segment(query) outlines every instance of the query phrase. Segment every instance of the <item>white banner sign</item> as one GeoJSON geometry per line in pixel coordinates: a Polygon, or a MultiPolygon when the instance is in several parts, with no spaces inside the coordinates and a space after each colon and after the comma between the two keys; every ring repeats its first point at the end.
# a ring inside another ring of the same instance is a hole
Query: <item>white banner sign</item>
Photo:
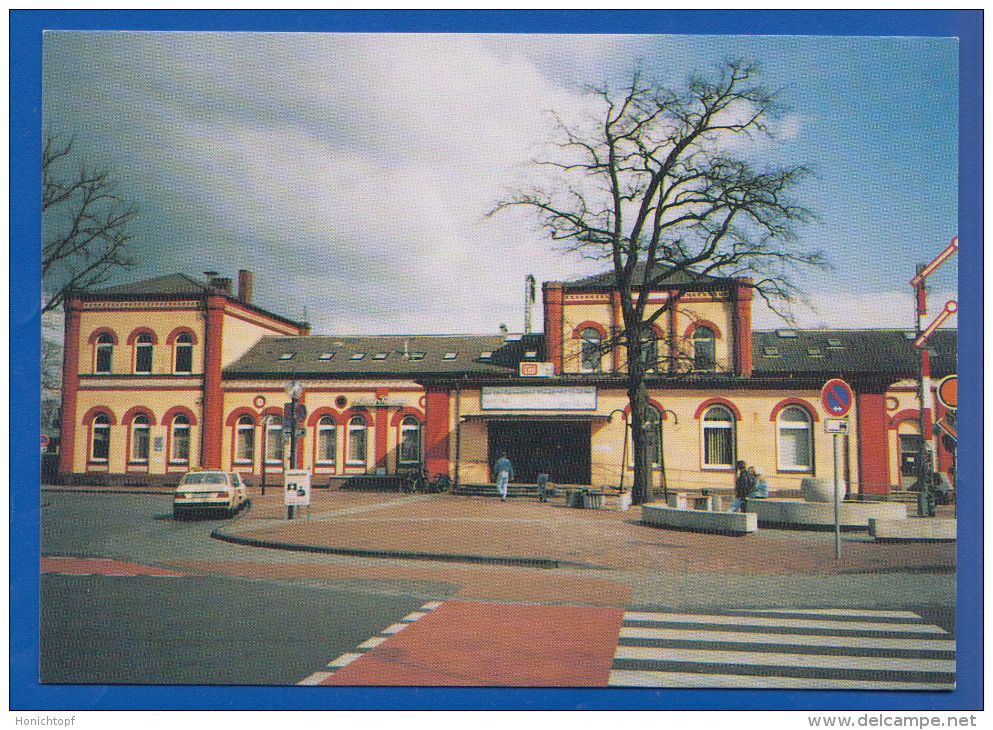
{"type": "Polygon", "coordinates": [[[493,386],[481,388],[481,410],[513,410],[534,411],[538,410],[593,411],[597,409],[597,390],[595,386],[493,386]]]}
{"type": "Polygon", "coordinates": [[[309,470],[287,470],[284,475],[284,502],[286,506],[303,506],[310,505],[311,479],[311,475],[309,470]]]}

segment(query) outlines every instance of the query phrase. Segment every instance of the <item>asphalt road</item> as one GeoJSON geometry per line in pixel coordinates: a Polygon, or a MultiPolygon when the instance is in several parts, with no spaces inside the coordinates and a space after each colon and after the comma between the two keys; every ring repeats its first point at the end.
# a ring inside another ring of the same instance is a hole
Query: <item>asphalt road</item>
{"type": "MultiPolygon", "coordinates": [[[[412,592],[333,588],[318,581],[246,579],[216,575],[106,575],[97,570],[91,575],[45,573],[41,581],[40,679],[44,683],[123,684],[295,684],[423,604],[426,597],[412,592]]],[[[260,551],[211,540],[209,535],[223,520],[172,521],[168,496],[45,493],[42,512],[42,555],[112,559],[138,565],[162,565],[171,560],[258,560],[260,551]]],[[[312,562],[321,556],[298,556],[312,562]]]]}

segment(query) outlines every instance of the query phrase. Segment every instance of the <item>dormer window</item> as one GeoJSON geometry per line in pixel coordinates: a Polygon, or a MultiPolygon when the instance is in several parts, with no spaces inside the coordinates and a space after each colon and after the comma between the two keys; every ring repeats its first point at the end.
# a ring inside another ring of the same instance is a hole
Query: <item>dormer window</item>
{"type": "Polygon", "coordinates": [[[537,351],[533,350],[530,350],[525,352],[525,358],[528,359],[535,359],[537,356],[537,351]]]}
{"type": "Polygon", "coordinates": [[[373,355],[373,359],[376,360],[384,360],[388,357],[388,353],[377,353],[373,355]]]}
{"type": "Polygon", "coordinates": [[[768,346],[763,348],[763,353],[765,357],[769,357],[771,358],[780,356],[780,353],[778,347],[772,346],[768,346]]]}
{"type": "Polygon", "coordinates": [[[818,347],[808,347],[807,352],[808,356],[813,357],[823,357],[824,355],[822,350],[818,347]]]}
{"type": "Polygon", "coordinates": [[[457,353],[453,352],[448,352],[443,354],[443,356],[442,356],[444,360],[452,360],[456,359],[457,355],[457,353]]]}
{"type": "Polygon", "coordinates": [[[796,330],[786,329],[777,330],[777,335],[781,338],[795,338],[798,336],[796,330]]]}
{"type": "Polygon", "coordinates": [[[365,353],[355,353],[350,356],[350,360],[356,361],[364,359],[365,353]]]}
{"type": "Polygon", "coordinates": [[[490,351],[484,351],[479,355],[480,359],[491,359],[494,352],[490,351]]]}
{"type": "Polygon", "coordinates": [[[319,355],[318,359],[324,361],[330,360],[334,357],[334,353],[328,352],[326,352],[319,355]]]}
{"type": "Polygon", "coordinates": [[[829,338],[827,342],[828,349],[843,349],[844,347],[841,340],[837,338],[829,338]]]}
{"type": "Polygon", "coordinates": [[[284,361],[289,360],[293,358],[296,352],[285,352],[279,355],[279,359],[284,361]]]}
{"type": "Polygon", "coordinates": [[[425,357],[425,353],[423,352],[414,352],[410,354],[410,359],[413,360],[421,360],[425,357]]]}

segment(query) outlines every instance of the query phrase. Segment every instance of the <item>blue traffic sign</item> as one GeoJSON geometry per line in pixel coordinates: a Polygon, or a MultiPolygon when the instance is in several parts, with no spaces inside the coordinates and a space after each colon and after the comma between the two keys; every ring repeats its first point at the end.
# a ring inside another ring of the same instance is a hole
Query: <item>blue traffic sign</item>
{"type": "Polygon", "coordinates": [[[851,388],[845,381],[838,379],[833,379],[826,382],[822,389],[821,398],[822,405],[833,417],[843,417],[848,414],[852,406],[854,398],[851,388]]]}

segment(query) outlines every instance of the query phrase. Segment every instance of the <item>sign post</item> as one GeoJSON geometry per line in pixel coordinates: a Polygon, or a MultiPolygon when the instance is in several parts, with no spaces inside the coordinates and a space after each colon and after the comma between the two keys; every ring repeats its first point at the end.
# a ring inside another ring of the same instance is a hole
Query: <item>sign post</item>
{"type": "Polygon", "coordinates": [[[297,506],[308,506],[308,519],[311,500],[311,475],[309,470],[287,469],[284,475],[284,502],[288,509],[288,515],[292,520],[292,509],[297,506]]]}
{"type": "Polygon", "coordinates": [[[832,379],[824,384],[821,394],[821,402],[824,408],[832,417],[825,420],[825,431],[833,434],[833,485],[835,532],[835,558],[841,560],[840,521],[840,493],[838,476],[838,441],[839,435],[848,433],[848,416],[854,399],[851,387],[844,381],[840,379],[832,379]]]}

